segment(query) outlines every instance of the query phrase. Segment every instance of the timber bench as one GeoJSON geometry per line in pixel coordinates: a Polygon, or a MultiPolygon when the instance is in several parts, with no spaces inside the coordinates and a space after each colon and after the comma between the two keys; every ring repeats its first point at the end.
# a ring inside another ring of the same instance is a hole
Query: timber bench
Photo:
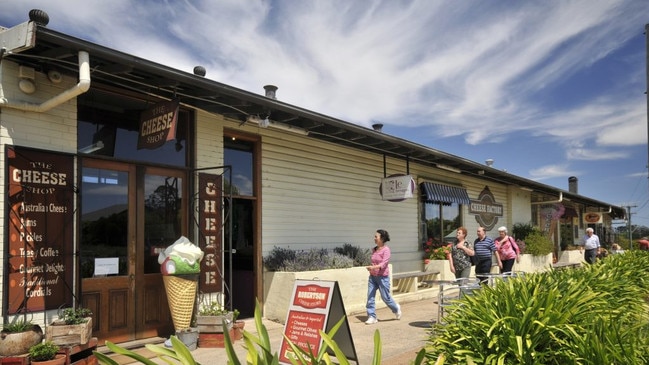
{"type": "Polygon", "coordinates": [[[569,268],[576,268],[581,266],[581,263],[555,263],[554,265],[553,263],[553,268],[557,270],[569,268]]]}
{"type": "Polygon", "coordinates": [[[419,287],[432,287],[431,283],[440,272],[436,271],[416,271],[412,272],[406,272],[394,274],[392,276],[392,286],[391,286],[393,293],[401,293],[416,292],[419,287]]]}

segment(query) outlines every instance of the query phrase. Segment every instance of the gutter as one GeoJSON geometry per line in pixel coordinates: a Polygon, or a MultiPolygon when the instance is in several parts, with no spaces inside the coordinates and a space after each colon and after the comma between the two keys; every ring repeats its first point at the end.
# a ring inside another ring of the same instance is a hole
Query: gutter
{"type": "Polygon", "coordinates": [[[530,203],[533,205],[548,204],[561,203],[563,200],[563,193],[564,192],[560,191],[559,199],[558,200],[550,201],[532,202],[530,203]]]}
{"type": "Polygon", "coordinates": [[[21,101],[14,102],[10,101],[5,98],[2,86],[2,70],[0,67],[0,107],[4,107],[27,111],[40,113],[45,112],[86,92],[89,90],[91,81],[90,77],[89,54],[85,51],[79,51],[78,55],[79,65],[79,81],[76,85],[65,91],[40,104],[32,103],[21,101]]]}

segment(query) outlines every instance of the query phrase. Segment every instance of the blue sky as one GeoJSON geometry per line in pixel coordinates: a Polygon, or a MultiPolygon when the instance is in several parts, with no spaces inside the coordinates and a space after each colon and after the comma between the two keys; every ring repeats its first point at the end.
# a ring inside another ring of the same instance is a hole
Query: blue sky
{"type": "Polygon", "coordinates": [[[632,208],[632,223],[649,226],[649,188],[648,171],[645,24],[649,23],[649,0],[502,1],[452,0],[375,1],[323,0],[304,1],[214,0],[191,1],[115,0],[0,0],[0,25],[8,27],[27,21],[30,8],[44,9],[50,16],[49,28],[189,72],[198,64],[207,68],[207,78],[263,95],[263,84],[278,85],[277,97],[282,101],[363,126],[379,122],[384,124],[383,132],[478,162],[491,158],[496,168],[566,190],[570,175],[579,178],[579,193],[602,201],[632,208]]]}

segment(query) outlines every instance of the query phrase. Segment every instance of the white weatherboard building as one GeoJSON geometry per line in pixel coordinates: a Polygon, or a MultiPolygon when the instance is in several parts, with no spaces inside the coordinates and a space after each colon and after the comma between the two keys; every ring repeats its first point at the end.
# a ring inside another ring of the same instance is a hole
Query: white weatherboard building
{"type": "Polygon", "coordinates": [[[379,227],[390,232],[394,273],[423,270],[423,242],[448,239],[459,225],[467,227],[472,240],[481,224],[495,237],[497,227],[530,222],[546,231],[556,243],[556,253],[582,236],[587,227],[594,227],[604,242],[610,241],[612,219],[625,217],[623,208],[577,194],[575,178],[568,192],[418,144],[282,102],[276,98],[277,88],[269,85],[261,96],[207,79],[201,66],[188,73],[95,44],[49,29],[34,11],[32,20],[0,29],[0,150],[2,195],[1,280],[3,324],[18,318],[30,318],[44,326],[51,322],[60,307],[81,305],[94,311],[94,336],[115,342],[169,335],[173,330],[157,254],[184,235],[206,252],[198,280],[201,293],[223,293],[226,302],[250,317],[256,298],[264,302],[263,256],[277,246],[298,249],[341,247],[345,243],[364,248],[373,248],[372,236],[379,227]]]}

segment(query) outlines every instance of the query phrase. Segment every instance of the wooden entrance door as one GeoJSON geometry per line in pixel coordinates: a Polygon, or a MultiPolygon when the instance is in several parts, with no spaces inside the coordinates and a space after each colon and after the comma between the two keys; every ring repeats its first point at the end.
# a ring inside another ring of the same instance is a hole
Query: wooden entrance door
{"type": "Polygon", "coordinates": [[[180,171],[87,159],[83,161],[81,191],[81,209],[80,262],[82,281],[82,305],[93,311],[94,323],[93,334],[102,341],[121,342],[157,336],[166,337],[174,331],[157,257],[158,253],[184,235],[186,224],[184,201],[184,172],[180,171]]]}

